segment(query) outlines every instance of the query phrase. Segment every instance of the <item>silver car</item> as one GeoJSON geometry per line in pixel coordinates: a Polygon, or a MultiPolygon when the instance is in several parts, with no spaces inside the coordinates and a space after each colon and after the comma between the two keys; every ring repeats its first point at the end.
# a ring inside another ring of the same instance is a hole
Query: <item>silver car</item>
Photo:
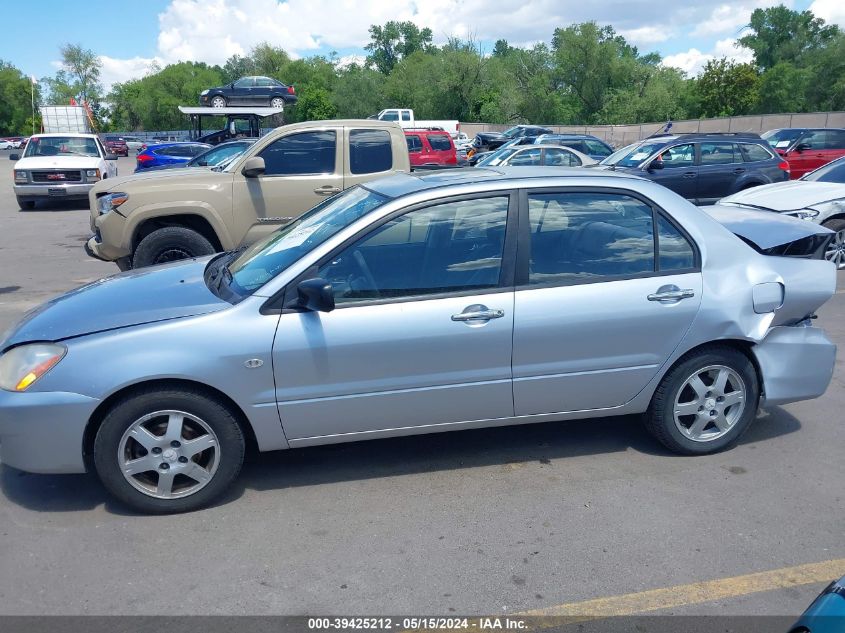
{"type": "Polygon", "coordinates": [[[112,495],[143,512],[176,512],[202,507],[220,495],[238,475],[247,445],[262,451],[463,429],[642,413],[649,431],[673,452],[704,455],[733,445],[752,422],[761,402],[770,405],[817,397],[826,390],[834,367],[835,347],[810,318],[835,292],[835,266],[822,258],[832,232],[824,227],[770,213],[737,214],[718,206],[705,213],[662,186],[633,176],[552,168],[481,169],[395,176],[356,187],[327,200],[301,218],[245,250],[119,274],[79,288],[38,307],[0,339],[0,457],[5,465],[33,472],[72,473],[94,470],[112,495]]]}

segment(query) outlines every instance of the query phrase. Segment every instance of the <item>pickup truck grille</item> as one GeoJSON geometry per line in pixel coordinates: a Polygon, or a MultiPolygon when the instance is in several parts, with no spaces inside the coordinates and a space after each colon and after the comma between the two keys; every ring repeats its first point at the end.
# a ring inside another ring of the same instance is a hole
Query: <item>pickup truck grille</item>
{"type": "Polygon", "coordinates": [[[77,183],[82,181],[82,172],[79,170],[42,170],[31,172],[32,181],[38,183],[44,183],[57,184],[71,182],[77,183]]]}

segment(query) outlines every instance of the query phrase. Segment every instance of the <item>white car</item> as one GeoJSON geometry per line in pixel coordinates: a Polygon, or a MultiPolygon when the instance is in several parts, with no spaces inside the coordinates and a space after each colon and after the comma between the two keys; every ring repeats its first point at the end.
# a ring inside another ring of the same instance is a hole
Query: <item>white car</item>
{"type": "Polygon", "coordinates": [[[138,137],[132,136],[122,136],[121,138],[125,141],[127,146],[130,151],[138,152],[142,146],[146,144],[146,141],[138,137]]]}
{"type": "Polygon", "coordinates": [[[58,199],[88,199],[88,192],[95,183],[103,179],[117,176],[117,156],[108,153],[96,135],[73,133],[32,135],[21,158],[18,154],[11,154],[10,159],[17,161],[14,167],[14,189],[20,209],[33,209],[37,200],[58,199]]]}
{"type": "Polygon", "coordinates": [[[595,165],[598,161],[570,147],[550,144],[535,145],[515,145],[498,149],[478,161],[476,167],[535,166],[577,167],[595,165]]]}
{"type": "Polygon", "coordinates": [[[15,143],[12,141],[4,139],[0,139],[0,150],[3,150],[12,149],[15,147],[15,143]]]}

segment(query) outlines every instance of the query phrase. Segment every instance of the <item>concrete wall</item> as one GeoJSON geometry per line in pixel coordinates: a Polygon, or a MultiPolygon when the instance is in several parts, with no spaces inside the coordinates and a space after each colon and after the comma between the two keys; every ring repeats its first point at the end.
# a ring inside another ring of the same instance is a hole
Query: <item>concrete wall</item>
{"type": "MultiPolygon", "coordinates": [[[[672,128],[672,132],[750,132],[761,133],[771,129],[789,127],[836,127],[845,128],[845,112],[822,112],[814,113],[758,115],[675,121],[672,128]]],[[[665,126],[665,122],[626,125],[586,126],[572,126],[546,125],[557,133],[591,134],[606,141],[616,148],[642,139],[661,130],[665,126]]],[[[472,138],[477,132],[495,131],[503,131],[511,125],[476,123],[461,123],[461,130],[472,138]]]]}

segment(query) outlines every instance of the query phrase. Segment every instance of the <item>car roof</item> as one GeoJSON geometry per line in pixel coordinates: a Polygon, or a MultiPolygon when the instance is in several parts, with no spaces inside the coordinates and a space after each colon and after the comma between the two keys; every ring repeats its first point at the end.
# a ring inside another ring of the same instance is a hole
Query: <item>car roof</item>
{"type": "Polygon", "coordinates": [[[469,184],[513,182],[514,186],[530,185],[531,180],[547,178],[574,178],[595,177],[612,179],[643,180],[643,178],[626,173],[593,169],[556,167],[525,166],[527,167],[481,167],[457,169],[446,169],[422,172],[398,173],[390,177],[365,183],[366,188],[388,197],[394,198],[421,191],[469,184]]]}
{"type": "Polygon", "coordinates": [[[81,133],[69,132],[67,133],[38,133],[32,136],[39,138],[86,138],[97,139],[97,134],[81,133]]]}
{"type": "Polygon", "coordinates": [[[193,141],[180,141],[178,142],[164,142],[153,144],[148,144],[145,151],[150,150],[158,149],[166,147],[184,145],[195,145],[204,146],[210,148],[215,146],[205,143],[193,141]]]}

